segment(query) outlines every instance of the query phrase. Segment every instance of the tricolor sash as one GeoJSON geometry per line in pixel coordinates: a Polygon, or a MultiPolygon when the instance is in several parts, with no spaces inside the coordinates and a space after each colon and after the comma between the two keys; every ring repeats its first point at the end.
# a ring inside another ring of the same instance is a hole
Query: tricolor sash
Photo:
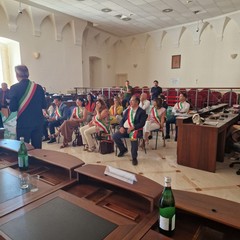
{"type": "Polygon", "coordinates": [[[153,117],[156,123],[158,123],[160,126],[161,122],[161,119],[156,108],[154,106],[151,111],[153,117]]]}
{"type": "MultiPolygon", "coordinates": [[[[133,113],[133,109],[130,107],[128,111],[128,118],[127,120],[130,127],[134,127],[134,122],[133,113]]],[[[139,130],[134,130],[129,133],[130,140],[133,141],[137,140],[138,131],[143,129],[137,129],[139,130]]]]}
{"type": "Polygon", "coordinates": [[[74,110],[74,116],[79,119],[83,118],[82,117],[82,112],[80,108],[81,107],[75,107],[74,110]]]}
{"type": "Polygon", "coordinates": [[[183,108],[182,103],[183,102],[178,102],[177,107],[178,105],[178,109],[182,109],[183,108]]]}
{"type": "Polygon", "coordinates": [[[95,123],[101,130],[102,131],[107,134],[108,134],[107,139],[109,140],[111,139],[110,132],[110,122],[107,124],[106,124],[101,120],[97,117],[95,115],[94,119],[95,123]]]}
{"type": "Polygon", "coordinates": [[[24,94],[20,100],[20,104],[19,105],[17,117],[19,117],[27,107],[29,104],[37,88],[37,84],[33,82],[29,81],[28,85],[24,94]]]}
{"type": "Polygon", "coordinates": [[[58,118],[62,117],[62,114],[58,106],[56,106],[55,115],[56,119],[58,119],[58,118]]]}

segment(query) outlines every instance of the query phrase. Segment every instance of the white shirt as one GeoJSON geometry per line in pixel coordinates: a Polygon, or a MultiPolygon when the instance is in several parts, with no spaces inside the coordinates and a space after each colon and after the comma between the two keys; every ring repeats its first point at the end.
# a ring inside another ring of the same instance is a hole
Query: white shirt
{"type": "MultiPolygon", "coordinates": [[[[124,123],[123,127],[126,128],[130,128],[128,121],[128,118],[124,123]]],[[[138,108],[134,110],[133,111],[133,120],[135,118],[136,112],[138,108]]],[[[129,108],[129,110],[130,112],[131,108],[129,108]]],[[[129,112],[127,113],[129,114],[129,112]]]]}
{"type": "Polygon", "coordinates": [[[188,113],[188,112],[190,108],[190,104],[185,101],[183,102],[179,102],[175,104],[172,110],[172,113],[176,114],[177,113],[188,113]]]}
{"type": "Polygon", "coordinates": [[[150,101],[146,99],[147,100],[142,101],[144,102],[140,101],[139,107],[140,107],[147,112],[145,113],[148,114],[150,113],[150,101]]]}

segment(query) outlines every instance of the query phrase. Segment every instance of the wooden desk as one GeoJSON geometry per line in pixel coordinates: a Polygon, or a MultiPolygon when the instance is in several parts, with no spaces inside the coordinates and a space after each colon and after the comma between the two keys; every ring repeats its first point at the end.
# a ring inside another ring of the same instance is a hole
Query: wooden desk
{"type": "Polygon", "coordinates": [[[28,149],[29,159],[29,168],[26,172],[32,175],[38,175],[39,179],[38,181],[39,186],[39,190],[35,193],[28,192],[24,192],[24,194],[16,194],[14,193],[12,198],[8,199],[7,195],[11,194],[12,188],[6,189],[4,183],[9,180],[6,179],[7,178],[15,184],[14,188],[15,192],[19,191],[18,182],[16,179],[18,177],[19,171],[17,163],[17,151],[19,147],[20,142],[16,140],[0,140],[0,145],[1,153],[8,153],[0,157],[3,159],[2,164],[4,167],[0,170],[4,178],[0,183],[0,191],[2,191],[2,194],[6,194],[7,197],[3,196],[3,201],[0,205],[0,217],[23,206],[44,196],[65,186],[76,182],[76,172],[74,178],[73,169],[83,165],[85,163],[77,158],[68,154],[62,153],[55,151],[50,150],[34,149],[28,144],[26,144],[28,149]],[[7,165],[12,167],[7,168],[6,169],[7,165]]]}
{"type": "Polygon", "coordinates": [[[238,114],[226,114],[229,116],[223,120],[215,120],[209,119],[208,121],[219,123],[215,126],[203,125],[196,125],[192,123],[191,117],[179,119],[177,119],[178,132],[177,149],[177,162],[178,164],[194,168],[208,171],[215,172],[216,168],[216,161],[224,162],[224,153],[225,147],[226,135],[228,128],[236,122],[238,118],[238,114]]]}
{"type": "MultiPolygon", "coordinates": [[[[1,148],[10,150],[14,152],[18,152],[20,145],[20,141],[16,140],[8,139],[0,139],[0,150],[1,148]]],[[[28,151],[33,150],[34,148],[31,144],[25,143],[26,146],[28,151]]]]}
{"type": "Polygon", "coordinates": [[[83,165],[84,163],[83,161],[78,158],[73,156],[69,154],[51,150],[39,149],[35,149],[33,150],[28,152],[30,159],[30,165],[33,158],[36,159],[40,160],[46,163],[52,164],[52,165],[60,167],[66,169],[69,173],[70,180],[72,177],[73,169],[74,169],[83,165]]]}
{"type": "MultiPolygon", "coordinates": [[[[0,169],[17,165],[18,160],[17,159],[17,153],[19,149],[20,145],[20,141],[8,139],[0,139],[0,169]]],[[[30,151],[34,149],[34,148],[32,145],[25,143],[28,151],[30,151]]]]}
{"type": "MultiPolygon", "coordinates": [[[[95,165],[86,165],[81,168],[76,169],[78,176],[78,182],[74,182],[65,187],[23,207],[1,218],[0,219],[0,236],[4,239],[23,240],[58,239],[86,239],[90,240],[101,239],[127,240],[150,239],[160,239],[165,240],[170,239],[157,232],[157,224],[159,213],[156,204],[151,212],[149,205],[149,199],[153,199],[156,202],[162,189],[162,186],[140,175],[136,175],[138,182],[131,185],[109,176],[105,176],[103,172],[103,166],[95,165]],[[51,226],[46,232],[46,226],[51,226]],[[107,226],[102,232],[102,226],[107,226]],[[27,223],[27,228],[23,225],[27,223]],[[25,234],[30,234],[27,238],[25,234]],[[148,190],[145,189],[149,186],[148,190]]],[[[219,238],[214,239],[225,239],[238,240],[240,235],[240,224],[239,220],[240,212],[240,204],[218,198],[195,193],[177,190],[173,190],[176,203],[176,230],[172,239],[178,240],[203,239],[213,239],[206,236],[212,233],[219,238]],[[203,238],[198,238],[198,236],[203,236],[203,238]]]]}
{"type": "Polygon", "coordinates": [[[104,175],[105,166],[93,165],[86,165],[76,170],[79,181],[70,184],[62,189],[65,191],[59,190],[44,197],[0,219],[0,232],[4,239],[32,239],[36,240],[41,239],[82,239],[95,240],[104,239],[124,240],[141,239],[144,235],[158,219],[158,210],[152,203],[156,202],[162,190],[162,186],[151,180],[137,174],[137,182],[133,184],[129,184],[108,176],[104,175]],[[46,224],[52,226],[46,232],[45,228],[46,224]],[[23,223],[29,226],[26,228],[22,226],[23,223]],[[20,232],[15,229],[22,228],[20,232]],[[31,233],[27,238],[27,233],[31,233]],[[89,220],[89,214],[91,215],[89,220]]]}
{"type": "Polygon", "coordinates": [[[19,183],[18,178],[19,172],[13,169],[9,168],[5,168],[5,169],[0,170],[1,175],[4,179],[0,183],[0,191],[1,193],[6,195],[0,203],[0,217],[2,217],[7,214],[30,203],[63,187],[76,181],[76,179],[71,179],[73,180],[66,179],[62,181],[56,185],[52,185],[47,183],[40,180],[37,181],[38,188],[39,190],[35,192],[32,192],[28,190],[21,190],[19,187],[19,183]],[[10,186],[8,186],[8,182],[10,182],[13,184],[10,186]]]}

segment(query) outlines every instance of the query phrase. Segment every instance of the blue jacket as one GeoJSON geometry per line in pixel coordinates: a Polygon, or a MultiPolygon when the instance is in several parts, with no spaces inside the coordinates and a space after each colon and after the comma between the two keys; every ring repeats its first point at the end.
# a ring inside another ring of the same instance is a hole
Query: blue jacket
{"type": "MultiPolygon", "coordinates": [[[[145,111],[145,110],[141,109],[143,108],[138,107],[138,108],[135,115],[134,120],[134,126],[135,130],[137,130],[143,128],[145,124],[146,120],[148,116],[145,111]]],[[[123,117],[120,123],[120,127],[123,127],[125,122],[128,118],[128,114],[129,110],[128,108],[124,113],[123,117]]],[[[139,131],[139,133],[138,137],[141,137],[142,135],[142,131],[139,131]]]]}
{"type": "MultiPolygon", "coordinates": [[[[44,119],[42,111],[42,109],[46,109],[47,106],[44,94],[44,92],[41,86],[37,84],[37,88],[30,102],[22,113],[17,119],[17,128],[29,128],[38,126],[43,124],[43,119],[44,119]]],[[[22,79],[20,82],[15,84],[11,86],[9,96],[10,94],[10,111],[13,112],[18,111],[20,100],[24,94],[28,85],[30,80],[28,79],[22,79]]]]}

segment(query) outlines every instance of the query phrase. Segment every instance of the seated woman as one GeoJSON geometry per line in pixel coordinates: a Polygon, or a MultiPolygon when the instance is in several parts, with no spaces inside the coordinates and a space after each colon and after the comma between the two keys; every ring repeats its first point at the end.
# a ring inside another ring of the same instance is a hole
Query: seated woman
{"type": "Polygon", "coordinates": [[[110,117],[110,124],[119,124],[122,118],[123,106],[122,108],[120,100],[116,95],[113,100],[114,100],[114,104],[110,107],[109,111],[110,117]]]}
{"type": "Polygon", "coordinates": [[[91,122],[89,122],[89,124],[80,128],[80,133],[81,133],[84,146],[84,150],[89,152],[93,152],[96,148],[95,144],[94,143],[94,139],[92,138],[92,134],[95,133],[102,131],[105,133],[109,134],[110,133],[109,126],[110,126],[109,121],[109,111],[105,103],[102,99],[98,99],[96,102],[96,106],[95,108],[96,114],[93,118],[91,122]]]}
{"type": "Polygon", "coordinates": [[[149,136],[151,131],[158,129],[163,129],[166,115],[166,109],[162,106],[163,102],[161,98],[157,98],[152,101],[153,105],[147,120],[143,129],[144,138],[146,143],[148,143],[148,140],[152,137],[150,136],[149,136]]]}
{"type": "Polygon", "coordinates": [[[74,108],[71,116],[69,120],[65,120],[63,123],[60,127],[57,133],[55,133],[54,137],[56,137],[61,133],[64,139],[63,140],[63,145],[60,146],[60,148],[63,148],[68,146],[68,143],[72,141],[72,136],[74,129],[78,127],[83,126],[87,118],[87,111],[84,106],[84,99],[80,98],[79,97],[76,101],[76,103],[77,107],[74,108]]]}
{"type": "Polygon", "coordinates": [[[87,111],[87,118],[86,122],[89,123],[92,119],[92,118],[94,115],[95,104],[93,95],[89,93],[87,95],[87,102],[85,106],[85,107],[87,111]]]}

